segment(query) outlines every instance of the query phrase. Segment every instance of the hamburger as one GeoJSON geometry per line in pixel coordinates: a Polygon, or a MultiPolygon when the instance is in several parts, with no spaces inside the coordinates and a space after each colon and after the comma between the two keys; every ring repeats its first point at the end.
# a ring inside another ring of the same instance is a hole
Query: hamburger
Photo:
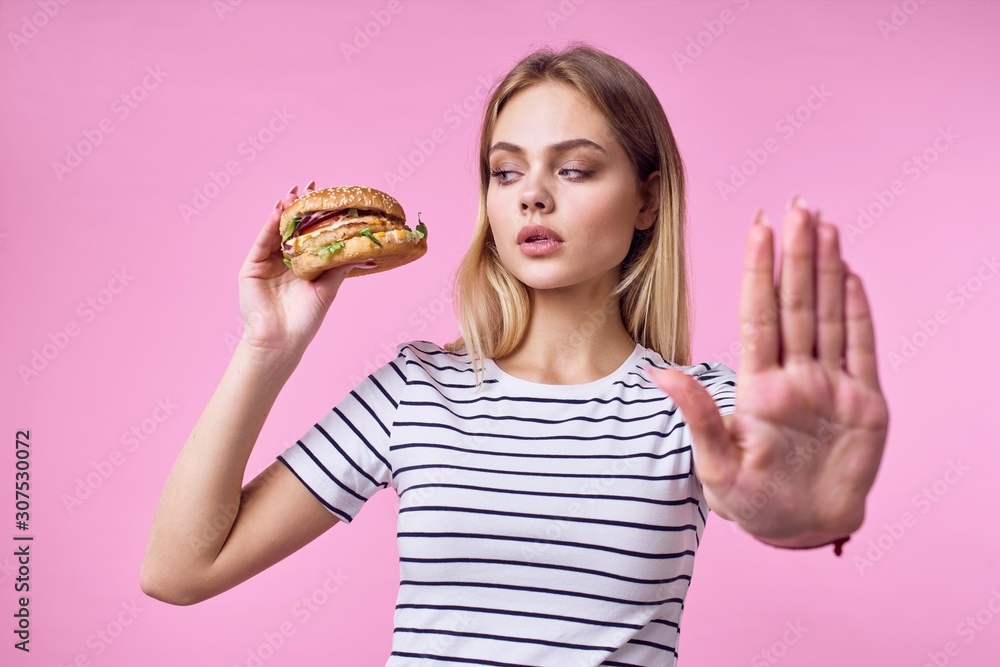
{"type": "Polygon", "coordinates": [[[369,269],[356,267],[346,277],[352,277],[385,271],[413,261],[426,253],[427,228],[420,220],[414,231],[407,227],[404,210],[396,199],[376,189],[359,186],[339,186],[311,192],[296,199],[282,214],[279,225],[284,261],[301,279],[313,280],[327,270],[346,264],[370,261],[377,266],[369,269]]]}

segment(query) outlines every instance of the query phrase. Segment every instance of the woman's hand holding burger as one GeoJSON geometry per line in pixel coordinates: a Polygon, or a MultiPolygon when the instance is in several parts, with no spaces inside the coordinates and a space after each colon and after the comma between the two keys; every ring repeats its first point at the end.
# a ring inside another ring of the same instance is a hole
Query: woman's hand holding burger
{"type": "MultiPolygon", "coordinates": [[[[313,281],[303,280],[287,267],[283,260],[282,243],[279,221],[284,210],[298,198],[296,185],[283,199],[276,202],[245,261],[239,273],[239,300],[244,323],[243,344],[272,361],[297,360],[315,336],[343,281],[352,270],[359,266],[369,267],[374,265],[363,263],[346,264],[326,271],[313,281]]],[[[306,195],[316,188],[312,181],[305,189],[306,195]]]]}

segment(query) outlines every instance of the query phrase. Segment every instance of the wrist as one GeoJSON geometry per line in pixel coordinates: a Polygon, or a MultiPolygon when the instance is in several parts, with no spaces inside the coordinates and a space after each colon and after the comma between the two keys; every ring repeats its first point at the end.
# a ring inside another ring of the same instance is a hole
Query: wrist
{"type": "Polygon", "coordinates": [[[757,540],[769,546],[786,549],[813,549],[833,546],[835,555],[840,556],[842,552],[842,547],[850,538],[851,534],[840,534],[812,532],[783,538],[769,537],[763,537],[750,533],[757,540]]]}
{"type": "Polygon", "coordinates": [[[261,345],[242,339],[237,345],[234,351],[234,357],[239,356],[241,361],[270,372],[276,372],[280,374],[289,375],[294,371],[302,357],[302,351],[283,347],[273,347],[261,345]]]}

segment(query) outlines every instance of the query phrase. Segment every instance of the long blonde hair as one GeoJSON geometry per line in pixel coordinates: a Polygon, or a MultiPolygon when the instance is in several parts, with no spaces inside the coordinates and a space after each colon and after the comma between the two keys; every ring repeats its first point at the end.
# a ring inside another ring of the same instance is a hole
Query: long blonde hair
{"type": "Polygon", "coordinates": [[[633,340],[659,353],[667,361],[682,365],[690,364],[689,301],[685,255],[685,171],[663,107],[646,80],[627,63],[582,42],[573,42],[560,52],[545,46],[523,58],[493,89],[487,103],[480,138],[480,191],[478,215],[472,241],[456,273],[454,286],[456,319],[462,336],[443,347],[452,352],[467,351],[472,359],[477,389],[482,383],[483,358],[502,358],[512,352],[524,337],[531,312],[530,291],[504,267],[499,258],[487,215],[486,200],[490,182],[489,151],[497,119],[507,100],[518,91],[546,81],[564,82],[579,91],[599,110],[628,157],[638,184],[654,171],[661,170],[659,206],[653,225],[645,230],[635,230],[631,246],[622,266],[620,281],[613,292],[622,321],[633,340]]]}

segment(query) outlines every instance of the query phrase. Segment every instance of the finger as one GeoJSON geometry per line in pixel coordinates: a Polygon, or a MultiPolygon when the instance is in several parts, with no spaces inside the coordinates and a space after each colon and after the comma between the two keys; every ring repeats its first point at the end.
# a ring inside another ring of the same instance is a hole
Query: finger
{"type": "Polygon", "coordinates": [[[263,227],[260,231],[246,260],[254,263],[267,261],[273,253],[280,252],[280,235],[278,231],[278,225],[281,215],[281,202],[279,199],[275,204],[268,216],[263,227]]]}
{"type": "Polygon", "coordinates": [[[814,282],[814,235],[808,210],[796,203],[786,212],[783,234],[784,238],[780,283],[780,300],[781,344],[783,352],[782,364],[808,361],[812,360],[815,340],[814,282]]]}
{"type": "Polygon", "coordinates": [[[844,317],[844,284],[843,267],[841,262],[838,230],[833,224],[818,222],[817,312],[818,323],[817,340],[817,355],[821,363],[835,370],[842,370],[843,364],[845,330],[844,317]]]}
{"type": "Polygon", "coordinates": [[[283,197],[282,202],[285,207],[290,206],[298,197],[298,192],[297,194],[298,186],[296,185],[291,188],[287,194],[283,197]]]}
{"type": "Polygon", "coordinates": [[[687,374],[677,370],[646,367],[647,375],[674,400],[681,411],[691,435],[692,449],[699,478],[710,485],[721,485],[723,489],[731,485],[739,469],[740,451],[733,445],[719,412],[718,406],[701,383],[687,374]]]}
{"type": "Polygon", "coordinates": [[[846,366],[847,372],[873,391],[881,391],[877,373],[873,324],[867,299],[859,276],[851,272],[845,267],[847,274],[845,278],[846,308],[846,366]]]}
{"type": "Polygon", "coordinates": [[[759,209],[749,233],[746,247],[740,309],[740,372],[757,372],[765,370],[776,365],[778,361],[778,344],[779,330],[774,278],[773,234],[769,225],[763,223],[764,212],[759,209]]]}

